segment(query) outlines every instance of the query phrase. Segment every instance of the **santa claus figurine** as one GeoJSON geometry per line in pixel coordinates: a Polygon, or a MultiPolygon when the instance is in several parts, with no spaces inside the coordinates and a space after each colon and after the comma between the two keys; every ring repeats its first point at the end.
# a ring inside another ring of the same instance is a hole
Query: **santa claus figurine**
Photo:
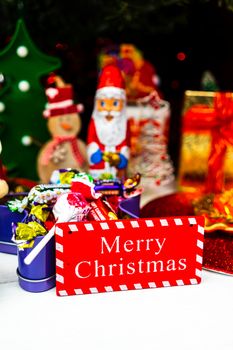
{"type": "Polygon", "coordinates": [[[116,65],[106,65],[103,69],[100,75],[97,89],[95,97],[95,101],[94,110],[90,121],[88,130],[87,149],[89,165],[89,172],[95,179],[106,178],[124,178],[126,175],[126,171],[129,155],[129,131],[125,109],[126,109],[126,97],[124,80],[120,71],[116,65]]]}
{"type": "Polygon", "coordinates": [[[56,87],[50,87],[46,89],[46,94],[48,99],[48,103],[44,112],[43,115],[48,121],[48,129],[52,137],[53,138],[43,146],[38,157],[38,173],[42,183],[48,183],[54,170],[68,168],[73,168],[82,171],[86,171],[88,166],[86,152],[86,144],[80,139],[77,136],[81,128],[81,119],[79,113],[83,111],[83,106],[79,104],[77,106],[73,101],[73,89],[71,85],[65,84],[60,77],[56,77],[56,87]]]}

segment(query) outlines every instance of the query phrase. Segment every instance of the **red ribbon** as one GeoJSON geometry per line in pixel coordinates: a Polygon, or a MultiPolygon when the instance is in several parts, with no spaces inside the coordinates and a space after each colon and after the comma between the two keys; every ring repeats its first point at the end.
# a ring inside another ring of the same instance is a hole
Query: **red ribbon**
{"type": "Polygon", "coordinates": [[[205,105],[194,105],[188,109],[184,116],[184,131],[199,130],[211,131],[212,140],[210,153],[208,161],[208,170],[206,186],[206,191],[216,193],[222,192],[224,187],[224,173],[223,169],[225,156],[228,145],[233,145],[233,93],[216,93],[214,100],[214,107],[210,107],[205,105]]]}

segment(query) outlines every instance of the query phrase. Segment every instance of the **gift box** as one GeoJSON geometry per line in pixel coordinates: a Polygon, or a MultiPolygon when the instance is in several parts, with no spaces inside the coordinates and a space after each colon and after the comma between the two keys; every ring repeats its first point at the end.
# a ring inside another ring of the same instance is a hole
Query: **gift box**
{"type": "Polygon", "coordinates": [[[233,93],[226,93],[199,91],[185,91],[182,121],[182,127],[181,146],[178,177],[178,182],[181,189],[187,191],[204,191],[216,193],[221,192],[225,186],[226,189],[233,187],[233,169],[232,165],[233,157],[233,93]]]}
{"type": "Polygon", "coordinates": [[[230,275],[233,275],[233,227],[232,212],[229,211],[225,218],[216,210],[220,208],[220,204],[227,210],[225,203],[223,203],[223,197],[226,197],[226,193],[217,195],[210,194],[198,199],[196,193],[184,192],[177,192],[177,193],[165,196],[161,198],[155,199],[141,208],[141,217],[145,218],[158,217],[163,215],[174,216],[180,215],[187,216],[201,214],[205,219],[204,229],[205,229],[204,237],[203,266],[205,269],[230,275]]]}
{"type": "Polygon", "coordinates": [[[208,270],[229,275],[233,276],[233,238],[232,234],[218,230],[210,233],[205,234],[205,246],[203,258],[203,266],[208,270]]]}

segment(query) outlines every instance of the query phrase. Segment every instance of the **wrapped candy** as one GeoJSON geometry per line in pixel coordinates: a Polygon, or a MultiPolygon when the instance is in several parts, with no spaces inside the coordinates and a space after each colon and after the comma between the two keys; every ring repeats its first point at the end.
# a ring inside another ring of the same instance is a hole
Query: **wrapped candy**
{"type": "Polygon", "coordinates": [[[101,193],[106,196],[121,196],[123,192],[123,188],[122,181],[118,179],[107,179],[103,180],[95,180],[95,191],[101,193]]]}
{"type": "Polygon", "coordinates": [[[43,185],[38,185],[32,188],[28,195],[28,198],[29,202],[34,203],[46,203],[50,202],[55,201],[58,196],[64,193],[66,193],[70,191],[70,185],[65,184],[61,185],[47,185],[41,184],[43,185]]]}
{"type": "Polygon", "coordinates": [[[17,199],[12,200],[7,202],[7,205],[10,210],[10,211],[14,212],[18,212],[21,213],[27,208],[28,204],[28,197],[24,197],[22,200],[15,198],[17,199]]]}
{"type": "Polygon", "coordinates": [[[80,192],[85,198],[89,203],[90,210],[88,213],[88,219],[91,220],[97,220],[95,221],[104,220],[110,220],[117,219],[117,216],[112,208],[108,202],[102,198],[102,193],[100,193],[96,192],[94,182],[92,182],[92,179],[86,178],[78,178],[74,179],[71,186],[71,190],[73,191],[80,192]]]}
{"type": "Polygon", "coordinates": [[[34,239],[38,236],[42,236],[46,234],[47,230],[41,225],[37,222],[36,221],[32,221],[27,224],[23,223],[18,223],[15,234],[15,239],[20,249],[29,248],[31,248],[34,244],[34,239]]]}
{"type": "MultiPolygon", "coordinates": [[[[53,214],[57,223],[61,222],[80,221],[84,219],[88,212],[89,208],[85,199],[80,193],[65,193],[60,195],[57,200],[53,208],[53,214]]],[[[49,231],[43,238],[27,256],[24,260],[25,265],[30,265],[31,263],[51,239],[54,235],[55,229],[55,225],[49,230],[49,231]]]]}
{"type": "Polygon", "coordinates": [[[138,189],[138,186],[141,180],[141,175],[138,173],[137,173],[133,176],[128,178],[124,181],[123,188],[123,194],[124,198],[129,198],[133,196],[137,195],[137,194],[142,192],[142,189],[138,189]]]}
{"type": "Polygon", "coordinates": [[[50,212],[47,210],[45,210],[49,207],[45,204],[43,205],[38,205],[32,206],[30,213],[30,215],[33,215],[41,221],[44,222],[46,221],[48,217],[50,212]]]}
{"type": "Polygon", "coordinates": [[[49,212],[48,207],[45,203],[44,205],[38,205],[32,206],[30,211],[24,222],[19,222],[14,228],[13,241],[18,245],[19,249],[30,248],[34,245],[34,240],[37,236],[41,236],[46,235],[47,231],[45,227],[45,223],[48,218],[50,214],[50,210],[49,212]]]}
{"type": "Polygon", "coordinates": [[[91,200],[96,199],[102,196],[102,194],[95,191],[95,186],[93,181],[92,183],[92,178],[80,177],[82,178],[77,178],[72,181],[71,187],[71,191],[73,192],[77,192],[82,193],[86,200],[91,200]]]}
{"type": "Polygon", "coordinates": [[[111,207],[109,203],[101,198],[99,198],[90,203],[90,210],[88,214],[88,219],[91,220],[99,221],[104,220],[117,220],[118,218],[112,207],[111,207]]]}
{"type": "Polygon", "coordinates": [[[26,198],[25,196],[22,200],[16,199],[10,201],[9,200],[7,204],[10,210],[13,212],[15,211],[22,212],[26,209],[30,210],[32,205],[37,204],[42,204],[49,203],[51,204],[55,202],[57,197],[62,193],[66,193],[70,191],[70,185],[66,184],[58,184],[56,185],[52,184],[48,185],[40,184],[42,185],[37,185],[32,188],[28,194],[26,198]]]}
{"type": "Polygon", "coordinates": [[[127,194],[126,198],[130,197],[135,190],[140,180],[140,175],[138,174],[134,177],[127,180],[124,184],[118,180],[117,184],[120,189],[121,196],[117,195],[109,196],[115,199],[111,201],[115,205],[114,210],[101,192],[96,191],[95,182],[91,176],[85,173],[78,173],[72,178],[71,185],[39,185],[32,189],[29,194],[27,200],[27,204],[31,206],[30,211],[24,223],[17,226],[16,231],[16,239],[22,248],[32,247],[33,248],[25,258],[24,263],[29,265],[46,245],[54,235],[55,225],[60,222],[77,222],[90,220],[94,220],[98,221],[103,220],[118,220],[117,212],[120,201],[124,199],[124,190],[127,194]],[[38,235],[43,237],[34,248],[33,241],[38,235]],[[50,225],[47,224],[49,221],[50,225]]]}
{"type": "Polygon", "coordinates": [[[53,208],[53,213],[56,221],[62,222],[71,221],[84,221],[86,218],[87,214],[89,210],[89,206],[86,200],[82,194],[80,193],[70,192],[72,193],[65,194],[60,196],[57,201],[53,208]]]}
{"type": "Polygon", "coordinates": [[[76,169],[69,168],[65,168],[63,169],[57,169],[53,171],[50,179],[50,183],[56,185],[56,184],[60,184],[62,185],[66,184],[70,185],[72,181],[72,179],[77,175],[75,174],[79,174],[79,171],[76,169]]]}

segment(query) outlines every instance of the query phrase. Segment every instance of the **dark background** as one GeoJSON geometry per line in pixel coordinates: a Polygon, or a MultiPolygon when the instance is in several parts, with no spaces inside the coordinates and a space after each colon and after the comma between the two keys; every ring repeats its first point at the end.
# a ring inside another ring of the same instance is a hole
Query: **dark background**
{"type": "Polygon", "coordinates": [[[91,115],[98,74],[97,57],[101,49],[108,44],[132,43],[144,53],[144,58],[148,60],[154,65],[161,80],[160,88],[165,99],[171,103],[172,114],[171,119],[169,149],[172,158],[176,166],[178,160],[180,136],[180,119],[185,89],[196,90],[201,90],[201,80],[204,70],[210,70],[214,75],[221,91],[233,91],[233,1],[229,0],[193,0],[189,1],[133,0],[128,1],[74,0],[28,0],[22,1],[2,0],[0,4],[0,48],[5,47],[15,29],[16,22],[19,17],[23,17],[28,30],[35,43],[43,52],[59,57],[62,62],[62,67],[58,72],[67,83],[72,83],[75,90],[75,99],[85,105],[85,111],[83,117],[83,128],[80,136],[85,140],[88,123],[91,115]],[[186,59],[182,61],[178,60],[177,55],[180,51],[185,53],[186,59]]]}

